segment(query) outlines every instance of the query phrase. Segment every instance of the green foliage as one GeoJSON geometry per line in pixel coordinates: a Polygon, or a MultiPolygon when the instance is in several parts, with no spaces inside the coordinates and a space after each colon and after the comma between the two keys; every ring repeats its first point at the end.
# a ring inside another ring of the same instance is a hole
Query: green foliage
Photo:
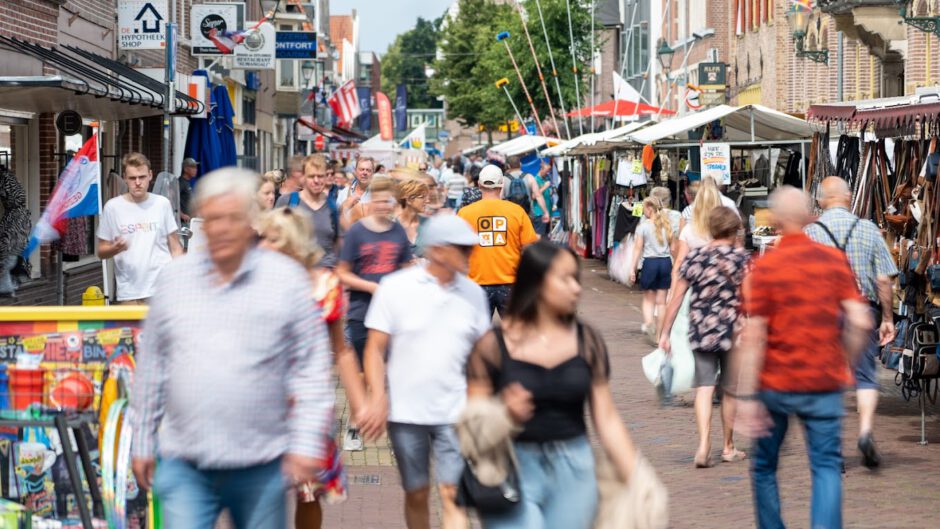
{"type": "MultiPolygon", "coordinates": [[[[432,91],[445,97],[448,104],[448,115],[470,126],[481,124],[491,128],[514,118],[514,112],[502,89],[495,86],[495,81],[505,77],[510,81],[508,89],[523,118],[529,118],[532,113],[504,44],[496,39],[498,32],[507,31],[511,34],[508,42],[530,95],[544,124],[550,124],[549,108],[523,28],[523,21],[514,3],[497,4],[492,0],[459,0],[459,16],[446,22],[441,32],[439,45],[443,56],[436,64],[437,73],[432,83],[432,91]]],[[[539,0],[567,111],[577,107],[571,54],[566,0],[539,0]]],[[[586,92],[590,63],[590,5],[588,1],[570,0],[573,30],[581,94],[586,92]]],[[[561,128],[565,130],[544,36],[535,0],[523,0],[527,26],[561,128]]]]}
{"type": "Polygon", "coordinates": [[[382,76],[382,91],[394,101],[397,84],[406,83],[409,108],[440,108],[443,104],[436,100],[436,96],[429,93],[429,85],[425,72],[425,66],[433,64],[437,47],[438,29],[441,19],[431,21],[418,17],[415,27],[397,36],[382,58],[381,72],[382,76]]]}

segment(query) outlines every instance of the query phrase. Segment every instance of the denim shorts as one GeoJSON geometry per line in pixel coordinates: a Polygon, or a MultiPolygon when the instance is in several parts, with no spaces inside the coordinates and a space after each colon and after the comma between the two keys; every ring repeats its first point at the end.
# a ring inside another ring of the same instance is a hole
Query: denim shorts
{"type": "Polygon", "coordinates": [[[872,308],[872,314],[876,325],[872,331],[869,341],[865,348],[859,356],[857,360],[857,364],[855,368],[856,389],[878,389],[880,386],[878,382],[878,358],[881,352],[879,325],[881,321],[881,310],[872,308]]]}
{"type": "Polygon", "coordinates": [[[671,286],[672,260],[668,257],[644,258],[642,271],[639,280],[640,287],[644,290],[668,290],[671,286]]]}
{"type": "Polygon", "coordinates": [[[499,514],[481,514],[484,529],[544,529],[553,528],[576,529],[590,529],[594,524],[598,502],[598,493],[594,467],[594,458],[590,443],[585,435],[568,440],[537,443],[515,442],[514,446],[519,466],[520,481],[522,490],[522,501],[508,512],[499,514]]]}
{"type": "Polygon", "coordinates": [[[364,321],[351,319],[346,321],[344,332],[346,341],[352,345],[359,362],[360,369],[364,369],[364,352],[368,334],[364,321]]]}
{"type": "Polygon", "coordinates": [[[429,487],[431,459],[433,454],[436,481],[438,485],[459,485],[464,466],[456,431],[452,425],[420,425],[388,422],[388,433],[397,463],[404,490],[409,492],[429,487]]]}

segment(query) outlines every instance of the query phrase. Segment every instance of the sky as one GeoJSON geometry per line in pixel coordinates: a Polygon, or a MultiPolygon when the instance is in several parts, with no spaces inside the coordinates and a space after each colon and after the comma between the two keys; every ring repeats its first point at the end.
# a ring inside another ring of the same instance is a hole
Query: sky
{"type": "Polygon", "coordinates": [[[330,15],[350,14],[352,9],[356,9],[359,17],[360,31],[360,51],[372,51],[383,55],[397,35],[414,27],[416,21],[419,16],[432,21],[443,14],[451,4],[452,0],[330,0],[330,15]]]}

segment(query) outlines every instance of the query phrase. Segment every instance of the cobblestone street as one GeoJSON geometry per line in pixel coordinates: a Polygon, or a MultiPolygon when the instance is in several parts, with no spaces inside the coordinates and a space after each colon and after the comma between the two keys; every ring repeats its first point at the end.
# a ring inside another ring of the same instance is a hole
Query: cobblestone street
{"type": "MultiPolygon", "coordinates": [[[[582,317],[602,330],[610,349],[613,378],[611,384],[618,407],[639,447],[649,458],[669,490],[671,527],[678,529],[718,529],[755,527],[746,462],[721,464],[710,469],[694,470],[692,462],[696,436],[690,395],[675,407],[659,408],[653,391],[640,370],[640,358],[652,349],[640,332],[639,294],[608,280],[603,264],[591,261],[585,263],[582,317]]],[[[932,505],[938,504],[940,494],[929,477],[940,475],[940,427],[934,414],[927,417],[927,446],[919,445],[919,414],[916,401],[904,402],[893,383],[893,373],[882,371],[882,398],[876,423],[876,436],[884,461],[882,470],[873,473],[861,466],[855,445],[857,422],[854,412],[854,394],[847,393],[844,447],[847,471],[844,477],[844,523],[846,528],[937,528],[932,505]]],[[[325,507],[325,527],[331,529],[404,529],[403,496],[387,442],[383,440],[358,453],[346,453],[351,496],[344,504],[325,507]]],[[[808,527],[810,479],[800,426],[793,421],[780,456],[780,485],[785,520],[790,528],[808,527]]],[[[714,414],[713,445],[716,459],[720,448],[718,413],[714,414]]],[[[749,443],[740,441],[739,446],[746,451],[749,443]]]]}

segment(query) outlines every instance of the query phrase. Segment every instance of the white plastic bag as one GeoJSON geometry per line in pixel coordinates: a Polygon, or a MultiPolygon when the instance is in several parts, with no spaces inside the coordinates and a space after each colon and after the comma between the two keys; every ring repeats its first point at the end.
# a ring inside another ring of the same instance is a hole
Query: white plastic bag
{"type": "MultiPolygon", "coordinates": [[[[672,382],[669,393],[675,395],[687,392],[692,388],[692,383],[695,370],[695,364],[688,338],[689,321],[688,317],[691,294],[687,292],[670,334],[671,352],[669,358],[673,371],[672,382]]],[[[657,387],[660,383],[660,371],[667,353],[658,348],[642,358],[641,363],[644,374],[651,384],[657,387]]]]}
{"type": "Polygon", "coordinates": [[[612,252],[608,262],[608,270],[609,276],[615,281],[630,286],[630,269],[634,243],[633,235],[629,233],[612,252]]]}

